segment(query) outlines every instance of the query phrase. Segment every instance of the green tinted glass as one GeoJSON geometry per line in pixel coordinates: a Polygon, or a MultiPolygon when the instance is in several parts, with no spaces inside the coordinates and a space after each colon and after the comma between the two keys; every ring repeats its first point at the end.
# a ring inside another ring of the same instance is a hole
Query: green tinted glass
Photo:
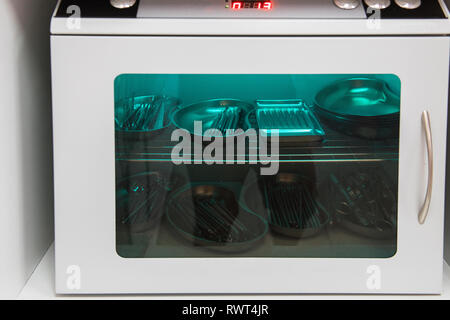
{"type": "Polygon", "coordinates": [[[189,257],[260,257],[391,258],[397,250],[397,212],[400,100],[401,83],[397,76],[388,74],[293,75],[229,74],[122,74],[115,79],[116,211],[116,247],[119,255],[126,258],[189,257]]]}

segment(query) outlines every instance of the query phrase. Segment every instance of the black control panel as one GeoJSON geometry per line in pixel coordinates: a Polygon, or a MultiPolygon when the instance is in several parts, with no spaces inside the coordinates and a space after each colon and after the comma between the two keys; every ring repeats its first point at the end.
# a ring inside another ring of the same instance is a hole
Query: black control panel
{"type": "Polygon", "coordinates": [[[135,4],[129,8],[120,9],[115,7],[111,4],[110,0],[62,0],[55,17],[69,17],[73,15],[75,11],[73,10],[78,10],[82,18],[136,18],[139,6],[139,0],[136,0],[135,4]]]}
{"type": "MultiPolygon", "coordinates": [[[[62,0],[56,15],[56,17],[71,17],[75,12],[79,13],[82,18],[136,18],[138,14],[139,2],[144,0],[62,0]],[[133,3],[131,6],[123,8],[118,7],[127,3],[133,3]]],[[[374,14],[375,10],[379,10],[379,15],[381,19],[445,19],[446,16],[438,0],[422,0],[420,6],[414,9],[406,9],[399,6],[395,0],[388,0],[389,6],[383,9],[374,9],[369,7],[367,3],[377,4],[377,0],[361,0],[368,18],[374,14]]],[[[228,8],[227,10],[243,11],[259,9],[261,11],[275,11],[278,7],[283,6],[283,2],[275,0],[261,1],[252,0],[244,1],[233,1],[229,0],[223,5],[223,1],[217,1],[223,9],[228,8]]],[[[361,5],[353,0],[329,0],[330,2],[326,5],[338,5],[343,8],[350,3],[357,4],[353,10],[361,9],[361,5]]],[[[298,5],[302,6],[302,1],[298,0],[298,5]]],[[[195,0],[184,0],[187,1],[197,1],[195,0]]],[[[380,0],[381,3],[387,0],[380,0]]]]}
{"type": "MultiPolygon", "coordinates": [[[[418,8],[414,9],[406,9],[402,8],[396,4],[394,0],[393,0],[389,7],[380,10],[381,19],[442,19],[446,18],[446,17],[438,0],[422,0],[421,4],[418,8]]],[[[369,17],[372,11],[363,0],[366,11],[369,17]]]]}

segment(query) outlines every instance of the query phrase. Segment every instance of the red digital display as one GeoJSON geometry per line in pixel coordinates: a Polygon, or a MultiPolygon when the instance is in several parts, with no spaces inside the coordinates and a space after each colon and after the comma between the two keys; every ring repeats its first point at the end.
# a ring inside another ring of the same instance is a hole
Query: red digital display
{"type": "Polygon", "coordinates": [[[231,6],[232,10],[250,9],[269,10],[273,9],[273,5],[271,1],[232,1],[231,6]]]}

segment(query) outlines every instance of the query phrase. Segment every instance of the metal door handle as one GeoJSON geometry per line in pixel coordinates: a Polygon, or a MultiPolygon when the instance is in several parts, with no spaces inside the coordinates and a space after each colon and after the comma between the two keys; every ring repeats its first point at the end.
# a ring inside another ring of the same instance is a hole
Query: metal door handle
{"type": "Polygon", "coordinates": [[[428,111],[423,111],[422,116],[422,122],[425,132],[427,148],[428,160],[428,178],[427,189],[424,203],[419,213],[418,218],[420,224],[424,223],[427,217],[431,200],[432,193],[433,177],[433,153],[432,134],[430,118],[430,115],[428,111]]]}

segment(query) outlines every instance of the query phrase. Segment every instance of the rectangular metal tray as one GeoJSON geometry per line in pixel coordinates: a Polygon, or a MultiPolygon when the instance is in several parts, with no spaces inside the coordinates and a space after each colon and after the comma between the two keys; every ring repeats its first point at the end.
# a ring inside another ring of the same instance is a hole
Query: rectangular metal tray
{"type": "Polygon", "coordinates": [[[321,125],[309,106],[302,100],[297,99],[293,100],[257,100],[253,117],[259,130],[264,130],[269,136],[277,129],[281,140],[285,141],[287,140],[291,141],[308,142],[319,141],[323,140],[325,133],[321,125]]]}

